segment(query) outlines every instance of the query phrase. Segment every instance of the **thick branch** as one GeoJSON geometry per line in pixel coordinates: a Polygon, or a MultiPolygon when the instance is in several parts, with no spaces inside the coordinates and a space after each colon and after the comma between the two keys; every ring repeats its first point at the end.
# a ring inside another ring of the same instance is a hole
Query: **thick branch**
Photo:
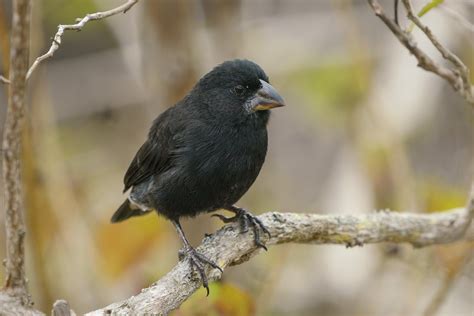
{"type": "MultiPolygon", "coordinates": [[[[367,215],[329,215],[282,213],[273,212],[264,214],[259,217],[271,233],[272,237],[266,240],[267,245],[295,242],[300,243],[323,244],[341,244],[349,247],[362,245],[368,243],[392,242],[399,243],[410,243],[416,247],[453,242],[461,238],[469,224],[471,219],[469,210],[462,208],[431,214],[414,214],[383,211],[367,215]]],[[[90,316],[108,314],[119,315],[142,314],[165,315],[178,307],[202,285],[199,276],[191,271],[190,265],[186,262],[179,262],[167,275],[139,294],[121,302],[112,304],[102,309],[86,314],[90,316]]],[[[262,250],[255,247],[252,234],[240,234],[238,224],[230,224],[225,226],[212,235],[205,238],[198,250],[223,268],[245,262],[262,250]]],[[[216,269],[212,270],[208,268],[207,273],[211,281],[221,278],[220,272],[216,269]]]]}
{"type": "Polygon", "coordinates": [[[4,261],[6,274],[4,289],[0,293],[0,315],[42,315],[41,313],[31,308],[32,302],[28,292],[25,271],[24,243],[25,231],[23,216],[23,202],[20,167],[21,155],[21,138],[26,102],[26,74],[28,67],[29,47],[30,14],[31,0],[14,0],[13,5],[13,12],[11,38],[10,67],[10,77],[8,90],[8,106],[3,138],[3,175],[5,194],[6,261],[4,261]]]}
{"type": "Polygon", "coordinates": [[[429,28],[423,24],[418,17],[414,14],[409,0],[402,0],[405,7],[408,13],[408,18],[420,28],[444,58],[454,65],[454,69],[442,66],[432,60],[425,52],[420,49],[410,33],[406,32],[394,21],[389,18],[385,13],[380,3],[376,0],[367,0],[370,6],[374,12],[386,25],[398,39],[418,61],[418,66],[443,78],[452,86],[454,90],[460,93],[470,105],[474,106],[474,89],[469,80],[469,70],[456,55],[452,53],[440,43],[429,28]]]}
{"type": "Polygon", "coordinates": [[[3,139],[3,173],[5,189],[5,205],[6,213],[5,217],[6,233],[6,257],[5,266],[6,270],[5,289],[14,295],[22,298],[24,303],[28,303],[29,299],[27,294],[24,261],[24,241],[25,229],[23,217],[23,205],[20,166],[21,136],[25,107],[26,74],[28,67],[29,47],[30,11],[30,0],[15,0],[13,4],[13,14],[11,40],[10,67],[10,79],[7,115],[3,139]]]}
{"type": "Polygon", "coordinates": [[[58,50],[62,40],[62,35],[66,30],[70,30],[81,31],[85,24],[91,21],[103,19],[120,13],[125,13],[134,5],[139,1],[137,0],[128,0],[127,2],[113,9],[106,11],[102,12],[98,12],[91,14],[87,14],[85,17],[77,19],[78,22],[76,24],[68,25],[59,25],[58,30],[54,37],[51,45],[48,51],[43,55],[38,57],[34,62],[28,71],[26,78],[28,79],[40,63],[46,59],[52,57],[57,50],[58,50]]]}

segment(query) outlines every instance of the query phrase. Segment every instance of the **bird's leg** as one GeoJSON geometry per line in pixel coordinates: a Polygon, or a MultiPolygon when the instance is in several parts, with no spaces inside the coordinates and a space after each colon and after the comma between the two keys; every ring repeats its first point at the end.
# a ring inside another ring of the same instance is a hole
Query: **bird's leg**
{"type": "Polygon", "coordinates": [[[208,279],[204,270],[204,265],[207,264],[214,268],[220,270],[221,274],[223,271],[217,264],[207,258],[203,255],[198,252],[191,246],[189,242],[185,236],[184,232],[178,220],[172,220],[173,223],[183,243],[184,247],[183,253],[180,251],[179,255],[186,257],[189,259],[191,265],[191,269],[195,267],[199,274],[203,283],[203,287],[206,288],[207,294],[208,296],[209,294],[208,279]]]}
{"type": "Polygon", "coordinates": [[[225,207],[224,209],[235,213],[236,215],[232,217],[226,217],[220,214],[213,214],[212,216],[218,217],[220,219],[225,223],[239,221],[241,226],[241,232],[244,233],[248,231],[248,226],[251,226],[253,230],[255,243],[257,246],[263,248],[267,250],[266,246],[261,242],[260,237],[260,233],[259,229],[260,229],[271,238],[271,235],[267,228],[264,226],[260,219],[255,216],[246,210],[242,208],[235,206],[225,207]]]}

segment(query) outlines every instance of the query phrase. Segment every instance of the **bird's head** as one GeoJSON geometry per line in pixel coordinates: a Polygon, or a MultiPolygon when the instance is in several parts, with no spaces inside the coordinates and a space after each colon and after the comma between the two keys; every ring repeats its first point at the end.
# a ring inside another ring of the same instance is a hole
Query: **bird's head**
{"type": "Polygon", "coordinates": [[[224,62],[216,67],[202,78],[195,87],[203,97],[205,102],[211,111],[217,114],[236,116],[243,118],[250,116],[264,119],[266,123],[268,119],[270,109],[285,106],[283,98],[278,93],[275,88],[270,85],[268,77],[259,65],[249,60],[234,60],[224,62]]]}

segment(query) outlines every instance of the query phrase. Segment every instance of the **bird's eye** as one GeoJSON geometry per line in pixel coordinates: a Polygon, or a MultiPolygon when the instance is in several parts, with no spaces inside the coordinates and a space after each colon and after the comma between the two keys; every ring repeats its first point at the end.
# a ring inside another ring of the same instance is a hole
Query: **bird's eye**
{"type": "Polygon", "coordinates": [[[244,93],[245,89],[242,85],[239,85],[235,87],[234,90],[237,95],[240,95],[244,93]]]}

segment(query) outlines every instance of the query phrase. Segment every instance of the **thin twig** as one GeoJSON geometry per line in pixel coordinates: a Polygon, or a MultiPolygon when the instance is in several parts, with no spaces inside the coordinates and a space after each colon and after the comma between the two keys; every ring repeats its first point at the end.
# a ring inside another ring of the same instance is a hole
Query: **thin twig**
{"type": "Polygon", "coordinates": [[[413,12],[413,8],[411,4],[410,0],[402,0],[403,3],[407,11],[407,16],[417,27],[421,29],[426,36],[436,48],[442,56],[442,57],[450,62],[455,66],[458,71],[457,74],[462,80],[463,88],[460,92],[466,91],[464,92],[470,93],[471,101],[474,102],[474,98],[472,89],[471,84],[469,78],[469,70],[467,66],[454,54],[448,49],[441,44],[437,38],[433,33],[430,28],[423,24],[417,15],[413,12]]]}
{"type": "MultiPolygon", "coordinates": [[[[462,238],[466,228],[470,222],[470,213],[465,207],[444,212],[424,214],[403,213],[384,211],[366,215],[329,215],[282,213],[273,212],[264,214],[258,217],[271,232],[271,239],[265,239],[267,246],[285,243],[340,244],[350,247],[359,246],[368,243],[393,242],[398,243],[409,243],[417,247],[453,242],[462,238]]],[[[199,275],[192,271],[188,262],[180,261],[174,269],[150,287],[143,290],[138,294],[126,300],[112,304],[102,309],[92,312],[86,315],[143,315],[166,315],[171,311],[177,308],[202,285],[199,275]]],[[[243,263],[262,250],[255,246],[253,235],[249,233],[245,234],[240,233],[239,225],[234,223],[225,226],[212,235],[205,238],[202,244],[196,249],[201,253],[218,264],[222,268],[243,263]]],[[[210,280],[218,280],[222,274],[216,269],[207,268],[207,274],[210,280]]]]}
{"type": "Polygon", "coordinates": [[[43,55],[38,57],[34,62],[30,68],[27,73],[26,78],[29,79],[31,75],[41,62],[48,58],[52,57],[59,48],[62,41],[62,37],[63,33],[67,30],[74,30],[79,31],[90,21],[98,20],[102,19],[121,13],[126,13],[132,6],[136,4],[139,0],[128,0],[127,2],[113,9],[106,11],[102,12],[98,12],[91,14],[87,14],[85,17],[77,19],[78,22],[76,24],[66,25],[59,25],[58,30],[53,39],[50,47],[48,51],[43,55]]]}
{"type": "MultiPolygon", "coordinates": [[[[474,107],[474,89],[469,81],[469,72],[466,66],[460,60],[460,59],[439,43],[439,42],[428,27],[424,26],[414,14],[409,14],[409,18],[423,31],[433,44],[440,52],[444,58],[450,61],[456,67],[453,69],[442,66],[434,61],[423,51],[419,48],[417,43],[413,38],[410,33],[406,32],[399,27],[392,19],[388,18],[378,0],[367,0],[374,13],[379,17],[398,39],[415,57],[418,61],[418,66],[428,71],[436,74],[444,79],[452,86],[454,90],[459,92],[470,105],[474,107]]],[[[405,6],[407,7],[408,0],[402,0],[405,6]]]]}
{"type": "Polygon", "coordinates": [[[441,285],[437,290],[434,296],[424,311],[422,316],[432,316],[437,315],[439,310],[445,302],[455,283],[461,275],[461,273],[466,266],[472,259],[473,256],[472,247],[468,247],[468,248],[459,260],[457,264],[447,272],[441,285]]]}
{"type": "Polygon", "coordinates": [[[395,24],[399,26],[398,10],[398,6],[399,2],[398,0],[394,0],[394,18],[395,24]]]}
{"type": "Polygon", "coordinates": [[[10,82],[9,80],[1,75],[0,76],[0,83],[7,84],[11,83],[10,82]]]}

